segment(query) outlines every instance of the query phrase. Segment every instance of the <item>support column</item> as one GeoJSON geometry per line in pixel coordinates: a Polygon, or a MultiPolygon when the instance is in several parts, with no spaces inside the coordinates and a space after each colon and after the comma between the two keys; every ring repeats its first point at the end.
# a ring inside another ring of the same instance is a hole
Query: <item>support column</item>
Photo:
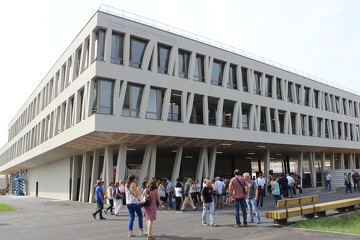
{"type": "Polygon", "coordinates": [[[126,167],[127,149],[127,145],[125,142],[124,144],[120,144],[119,149],[118,155],[116,168],[116,172],[115,181],[118,182],[122,179],[127,180],[125,179],[126,167]]]}
{"type": "Polygon", "coordinates": [[[264,158],[264,177],[267,176],[265,177],[269,176],[270,164],[270,150],[266,150],[264,158]]]}
{"type": "Polygon", "coordinates": [[[77,194],[78,190],[77,181],[79,176],[78,175],[79,166],[80,158],[79,160],[78,156],[73,156],[72,167],[72,178],[71,195],[71,201],[76,201],[80,198],[79,197],[77,194]]]}
{"type": "Polygon", "coordinates": [[[114,178],[113,173],[113,147],[110,145],[105,147],[104,162],[104,179],[103,179],[105,182],[105,188],[106,190],[109,185],[111,181],[112,182],[114,178]]]}
{"type": "Polygon", "coordinates": [[[152,145],[152,150],[150,162],[149,175],[149,179],[153,178],[154,176],[155,178],[156,169],[156,165],[157,151],[157,147],[155,144],[153,147],[152,145]]]}
{"type": "Polygon", "coordinates": [[[179,146],[178,148],[177,146],[177,151],[176,153],[174,165],[172,173],[172,183],[174,184],[176,183],[176,179],[180,177],[179,176],[181,164],[183,150],[183,146],[179,146]]]}
{"type": "Polygon", "coordinates": [[[343,169],[341,170],[345,169],[345,168],[344,153],[340,153],[340,169],[343,169]]]}
{"type": "Polygon", "coordinates": [[[302,150],[299,154],[298,161],[298,173],[300,177],[300,184],[302,188],[303,186],[303,152],[302,150]]]}
{"type": "Polygon", "coordinates": [[[325,152],[322,152],[322,156],[321,167],[321,176],[322,186],[325,187],[325,172],[326,156],[325,152]]]}
{"type": "Polygon", "coordinates": [[[90,193],[89,202],[95,202],[94,195],[93,197],[94,191],[93,186],[95,185],[97,180],[99,177],[99,169],[100,153],[99,149],[95,149],[94,151],[93,158],[92,168],[91,179],[91,184],[90,189],[91,187],[90,193]]]}
{"type": "Polygon", "coordinates": [[[85,152],[82,157],[82,162],[81,181],[80,186],[81,188],[80,193],[80,197],[79,201],[83,202],[87,202],[89,201],[88,196],[89,198],[89,192],[90,188],[89,184],[90,172],[90,154],[89,152],[85,152]]]}
{"type": "Polygon", "coordinates": [[[215,147],[211,149],[210,157],[209,170],[209,178],[212,179],[214,178],[215,168],[216,164],[217,148],[218,147],[215,147]]]}
{"type": "Polygon", "coordinates": [[[156,156],[156,145],[148,145],[145,150],[141,169],[139,178],[139,182],[140,184],[143,180],[145,178],[149,179],[155,176],[156,156]]]}
{"type": "Polygon", "coordinates": [[[354,164],[354,160],[353,155],[351,152],[349,155],[349,169],[354,170],[355,169],[354,164]]]}
{"type": "Polygon", "coordinates": [[[355,156],[357,159],[358,164],[358,168],[356,169],[360,169],[360,156],[359,155],[355,155],[355,156]]]}
{"type": "MultiPolygon", "coordinates": [[[[209,174],[208,163],[208,158],[207,147],[202,147],[200,151],[199,158],[196,175],[196,179],[200,181],[201,183],[204,173],[206,174],[204,175],[208,175],[209,174]]],[[[205,176],[207,177],[209,176],[205,176]]]]}
{"type": "Polygon", "coordinates": [[[310,152],[310,158],[309,163],[310,169],[311,185],[312,187],[316,187],[316,173],[315,158],[315,154],[314,152],[310,152]]]}
{"type": "Polygon", "coordinates": [[[332,153],[331,163],[330,164],[330,168],[331,170],[335,170],[335,153],[332,153]]]}

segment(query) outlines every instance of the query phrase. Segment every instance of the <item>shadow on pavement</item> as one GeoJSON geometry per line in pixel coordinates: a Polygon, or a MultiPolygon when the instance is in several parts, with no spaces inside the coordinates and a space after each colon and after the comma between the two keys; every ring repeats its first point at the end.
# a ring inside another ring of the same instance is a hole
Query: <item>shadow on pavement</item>
{"type": "Polygon", "coordinates": [[[186,240],[184,239],[189,240],[220,240],[222,239],[212,238],[211,239],[209,238],[193,237],[183,237],[171,235],[158,235],[157,234],[156,239],[160,239],[167,240],[167,239],[172,240],[186,240]]]}

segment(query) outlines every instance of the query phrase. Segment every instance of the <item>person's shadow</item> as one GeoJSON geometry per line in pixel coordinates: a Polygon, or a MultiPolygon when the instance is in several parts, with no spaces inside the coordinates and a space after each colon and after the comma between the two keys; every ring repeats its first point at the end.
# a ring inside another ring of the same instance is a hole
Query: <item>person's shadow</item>
{"type": "Polygon", "coordinates": [[[217,239],[213,238],[213,239],[208,238],[194,237],[185,237],[169,235],[164,235],[164,234],[162,235],[158,235],[157,234],[156,239],[169,240],[220,240],[222,239],[217,239]]]}

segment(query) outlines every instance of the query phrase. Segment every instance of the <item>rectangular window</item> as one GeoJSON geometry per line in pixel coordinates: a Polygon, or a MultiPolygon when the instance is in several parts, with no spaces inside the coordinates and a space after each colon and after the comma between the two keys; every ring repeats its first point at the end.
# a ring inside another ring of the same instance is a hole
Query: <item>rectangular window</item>
{"type": "Polygon", "coordinates": [[[95,60],[100,60],[104,61],[105,60],[104,56],[105,52],[105,43],[106,31],[107,30],[99,28],[101,29],[96,30],[95,35],[95,60]]]}
{"type": "Polygon", "coordinates": [[[60,92],[61,92],[65,89],[66,83],[66,63],[62,66],[61,73],[61,82],[60,80],[61,84],[61,87],[60,92]]]}
{"type": "Polygon", "coordinates": [[[282,79],[278,78],[276,78],[276,89],[277,99],[282,100],[283,100],[282,85],[282,79]]]}
{"type": "Polygon", "coordinates": [[[324,134],[322,130],[323,120],[322,118],[317,118],[317,129],[318,137],[324,137],[324,134]]]}
{"type": "Polygon", "coordinates": [[[83,67],[82,71],[86,69],[89,65],[90,57],[90,41],[88,37],[85,41],[84,48],[84,58],[83,62],[84,64],[84,69],[83,67]]]}
{"type": "Polygon", "coordinates": [[[285,113],[287,112],[280,110],[278,111],[279,123],[279,129],[280,133],[285,133],[285,113]]]}
{"type": "Polygon", "coordinates": [[[168,74],[168,70],[169,60],[170,55],[171,47],[159,44],[158,45],[158,73],[168,74]]]}
{"type": "Polygon", "coordinates": [[[233,119],[233,114],[235,103],[234,101],[226,100],[224,100],[223,109],[223,113],[222,126],[225,127],[232,127],[233,119]]]}
{"type": "Polygon", "coordinates": [[[111,80],[97,79],[94,84],[95,90],[95,97],[93,107],[93,113],[108,114],[113,114],[113,102],[114,82],[111,80]]]}
{"type": "Polygon", "coordinates": [[[222,86],[223,77],[224,65],[226,65],[222,62],[218,60],[214,60],[213,63],[211,79],[211,84],[219,86],[222,86]]]}
{"type": "Polygon", "coordinates": [[[122,116],[135,117],[139,117],[140,111],[141,102],[142,100],[143,86],[132,84],[128,84],[126,91],[125,99],[122,111],[122,116]]]}
{"type": "Polygon", "coordinates": [[[194,96],[194,100],[193,104],[192,109],[190,120],[189,122],[191,123],[198,124],[204,124],[203,111],[203,100],[204,96],[202,95],[195,94],[194,96]]]}
{"type": "Polygon", "coordinates": [[[242,80],[242,84],[243,90],[244,92],[248,92],[249,91],[248,86],[248,69],[246,68],[241,67],[242,80]]]}
{"type": "Polygon", "coordinates": [[[218,103],[219,99],[218,98],[208,97],[208,118],[209,125],[213,125],[214,126],[216,125],[217,113],[218,103]]]}
{"type": "Polygon", "coordinates": [[[82,47],[80,46],[76,51],[75,57],[74,68],[74,74],[73,79],[75,79],[79,76],[80,72],[81,57],[82,53],[82,47]]]}
{"type": "Polygon", "coordinates": [[[188,78],[189,62],[190,57],[190,53],[182,50],[179,50],[178,56],[179,66],[179,77],[184,78],[188,78]]]}
{"type": "Polygon", "coordinates": [[[345,99],[343,99],[343,114],[345,115],[349,114],[347,112],[347,100],[345,99]]]}
{"type": "Polygon", "coordinates": [[[181,122],[181,96],[182,98],[181,92],[172,90],[170,99],[170,103],[168,117],[168,121],[174,121],[181,122]]]}
{"type": "Polygon", "coordinates": [[[314,123],[313,118],[314,118],[313,116],[309,116],[308,118],[309,122],[308,125],[309,123],[309,136],[315,136],[314,129],[314,125],[313,125],[314,123]]]}
{"type": "Polygon", "coordinates": [[[301,131],[301,135],[305,136],[306,134],[306,125],[305,127],[306,119],[306,115],[301,114],[300,117],[300,123],[301,131]]]}
{"type": "Polygon", "coordinates": [[[265,75],[265,95],[268,97],[272,97],[272,88],[273,84],[272,86],[273,77],[269,75],[265,75]]]}
{"type": "Polygon", "coordinates": [[[84,97],[84,88],[82,88],[82,89],[78,91],[78,104],[77,104],[79,108],[78,109],[78,117],[77,121],[79,122],[82,121],[84,116],[83,117],[84,106],[85,108],[84,104],[85,106],[84,97]]]}
{"type": "Polygon", "coordinates": [[[320,106],[319,105],[319,95],[320,95],[318,90],[314,90],[314,96],[315,108],[318,108],[318,110],[320,106]]]}
{"type": "Polygon", "coordinates": [[[198,55],[196,55],[195,63],[194,74],[194,80],[196,81],[205,82],[204,67],[204,56],[198,55]]]}
{"type": "Polygon", "coordinates": [[[229,77],[227,87],[231,89],[237,89],[237,66],[232,64],[230,64],[229,75],[229,77]]]}
{"type": "Polygon", "coordinates": [[[250,128],[250,113],[251,105],[249,104],[242,103],[242,125],[243,129],[249,130],[250,128]]]}
{"type": "Polygon", "coordinates": [[[263,93],[261,92],[262,86],[262,73],[254,71],[254,76],[253,93],[255,94],[260,95],[263,93]]]}
{"type": "Polygon", "coordinates": [[[119,33],[115,32],[112,32],[112,36],[111,55],[111,63],[122,65],[123,63],[123,59],[124,41],[124,34],[119,33]]]}
{"type": "Polygon", "coordinates": [[[161,89],[154,88],[150,88],[148,105],[147,109],[146,118],[151,119],[157,119],[157,120],[161,119],[162,110],[164,94],[165,91],[161,89]]]}
{"type": "Polygon", "coordinates": [[[132,67],[137,68],[141,68],[144,54],[148,42],[144,40],[132,37],[131,36],[130,45],[130,55],[129,66],[132,67]]]}
{"type": "Polygon", "coordinates": [[[305,94],[304,98],[304,102],[305,106],[310,106],[310,88],[306,87],[304,87],[304,94],[305,94]]]}
{"type": "Polygon", "coordinates": [[[290,102],[294,102],[293,91],[293,84],[292,82],[288,82],[288,94],[287,98],[288,96],[288,101],[290,102]]]}
{"type": "Polygon", "coordinates": [[[261,107],[260,116],[260,131],[267,131],[268,127],[267,128],[266,112],[266,107],[261,107]]]}
{"type": "Polygon", "coordinates": [[[337,113],[340,113],[340,106],[341,108],[340,101],[340,97],[336,96],[335,96],[336,110],[337,113]]]}
{"type": "Polygon", "coordinates": [[[302,104],[302,99],[301,101],[302,97],[302,89],[301,85],[297,84],[295,85],[296,93],[296,101],[298,104],[302,104]]]}
{"type": "Polygon", "coordinates": [[[271,108],[270,108],[270,112],[271,124],[271,132],[276,132],[276,125],[275,112],[276,114],[275,109],[271,108]]]}
{"type": "Polygon", "coordinates": [[[354,106],[352,101],[349,101],[349,114],[350,116],[354,116],[354,106]]]}

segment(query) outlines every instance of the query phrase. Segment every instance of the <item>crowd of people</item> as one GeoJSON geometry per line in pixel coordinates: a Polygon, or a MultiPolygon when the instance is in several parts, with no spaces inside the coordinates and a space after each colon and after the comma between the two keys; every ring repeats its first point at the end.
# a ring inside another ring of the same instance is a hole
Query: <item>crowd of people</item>
{"type": "Polygon", "coordinates": [[[352,185],[354,191],[360,191],[359,184],[360,180],[360,176],[359,172],[353,171],[353,175],[351,172],[345,172],[344,175],[344,181],[345,189],[346,193],[353,193],[352,189],[352,185]]]}
{"type": "Polygon", "coordinates": [[[205,178],[202,183],[189,177],[184,184],[181,179],[177,179],[176,183],[172,183],[170,179],[163,181],[153,178],[148,181],[144,179],[141,184],[137,187],[137,178],[133,175],[128,177],[126,181],[122,180],[118,182],[111,182],[106,190],[103,181],[98,180],[94,188],[93,193],[97,206],[96,210],[92,215],[95,219],[98,214],[101,220],[105,219],[102,213],[118,216],[122,208],[126,207],[129,214],[128,231],[128,237],[141,236],[147,235],[149,240],[155,239],[153,235],[153,226],[157,209],[163,210],[166,201],[169,210],[174,208],[173,200],[175,200],[175,209],[177,214],[183,213],[189,204],[193,211],[197,210],[199,205],[202,204],[202,225],[214,227],[218,226],[215,222],[216,210],[233,205],[235,210],[235,227],[241,227],[240,214],[240,209],[242,214],[242,223],[245,228],[248,223],[255,223],[254,218],[256,216],[256,223],[261,224],[260,214],[258,208],[263,208],[263,204],[266,191],[274,198],[276,206],[278,199],[291,197],[302,192],[300,184],[300,177],[295,174],[274,176],[270,176],[266,177],[261,174],[256,178],[252,178],[249,173],[240,174],[240,170],[236,169],[233,177],[225,178],[217,177],[213,179],[205,178]],[[133,229],[136,213],[138,221],[139,234],[135,234],[133,229]],[[145,198],[150,204],[140,207],[139,204],[140,200],[145,198]],[[147,231],[144,230],[143,216],[146,220],[147,231]],[[104,205],[107,198],[109,205],[104,211],[104,205]],[[207,214],[211,218],[207,221],[207,214]]]}

